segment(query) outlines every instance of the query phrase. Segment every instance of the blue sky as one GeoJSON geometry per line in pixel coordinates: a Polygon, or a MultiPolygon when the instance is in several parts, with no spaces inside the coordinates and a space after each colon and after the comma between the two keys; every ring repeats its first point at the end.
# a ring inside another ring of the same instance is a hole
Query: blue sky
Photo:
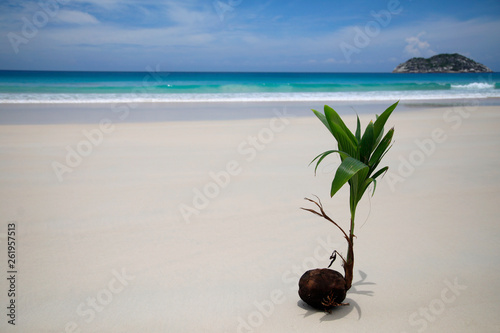
{"type": "Polygon", "coordinates": [[[495,71],[500,71],[500,0],[463,1],[459,0],[354,0],[265,1],[249,0],[171,0],[163,1],[141,0],[57,0],[11,1],[0,0],[0,69],[45,70],[112,70],[146,71],[148,67],[166,71],[273,71],[324,72],[389,72],[398,64],[414,56],[428,57],[440,53],[460,53],[486,65],[495,71]]]}

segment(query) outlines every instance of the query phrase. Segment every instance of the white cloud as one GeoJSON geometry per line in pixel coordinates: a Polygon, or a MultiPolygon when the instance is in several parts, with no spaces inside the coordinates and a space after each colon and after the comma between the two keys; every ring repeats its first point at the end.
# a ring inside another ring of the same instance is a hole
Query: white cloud
{"type": "Polygon", "coordinates": [[[166,15],[172,23],[174,21],[177,25],[184,26],[195,26],[202,27],[208,24],[213,24],[216,20],[215,13],[212,8],[208,8],[208,9],[204,6],[201,7],[197,6],[191,6],[187,3],[177,3],[173,2],[167,4],[166,11],[166,15]]]}
{"type": "Polygon", "coordinates": [[[61,21],[68,23],[83,25],[88,24],[98,24],[99,22],[95,17],[87,13],[79,11],[67,10],[62,10],[58,13],[57,18],[61,21]]]}
{"type": "Polygon", "coordinates": [[[405,40],[408,44],[405,46],[404,51],[409,55],[415,57],[422,57],[422,56],[426,57],[431,56],[437,54],[430,48],[430,44],[426,41],[421,40],[421,38],[426,32],[420,32],[417,36],[411,37],[406,38],[405,40]]]}

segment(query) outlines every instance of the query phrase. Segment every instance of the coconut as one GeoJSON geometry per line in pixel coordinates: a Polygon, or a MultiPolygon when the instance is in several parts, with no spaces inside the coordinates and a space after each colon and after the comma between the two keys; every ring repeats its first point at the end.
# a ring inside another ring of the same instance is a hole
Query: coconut
{"type": "Polygon", "coordinates": [[[346,282],[342,274],[337,271],[324,268],[326,269],[315,269],[305,272],[299,280],[299,296],[304,302],[317,309],[328,311],[335,306],[346,305],[342,303],[346,296],[346,282]]]}

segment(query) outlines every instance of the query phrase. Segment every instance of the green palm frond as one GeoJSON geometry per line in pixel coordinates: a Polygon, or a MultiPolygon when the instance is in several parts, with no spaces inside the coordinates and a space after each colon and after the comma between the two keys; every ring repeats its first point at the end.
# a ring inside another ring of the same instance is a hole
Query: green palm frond
{"type": "Polygon", "coordinates": [[[396,102],[385,110],[381,115],[376,118],[375,122],[371,121],[367,126],[363,134],[361,131],[361,126],[359,116],[357,119],[355,134],[350,131],[336,111],[330,107],[325,105],[324,110],[324,114],[313,109],[314,113],[327,128],[336,140],[338,148],[337,150],[329,150],[317,156],[311,163],[316,161],[315,172],[322,161],[329,155],[333,153],[338,153],[341,159],[341,163],[336,172],[332,182],[330,194],[332,198],[347,182],[351,188],[351,209],[354,209],[370,184],[374,184],[374,191],[376,186],[376,179],[387,171],[388,167],[384,167],[378,170],[376,170],[384,156],[391,147],[394,131],[392,127],[384,136],[384,127],[389,117],[400,102],[396,102]]]}

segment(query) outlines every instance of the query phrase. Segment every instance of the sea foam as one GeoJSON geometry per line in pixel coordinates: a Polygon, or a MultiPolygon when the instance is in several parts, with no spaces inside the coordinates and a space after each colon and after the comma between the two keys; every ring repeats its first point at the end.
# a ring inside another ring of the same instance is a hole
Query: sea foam
{"type": "Polygon", "coordinates": [[[342,92],[316,92],[276,93],[196,93],[174,94],[54,94],[47,93],[17,94],[0,93],[0,104],[5,103],[19,104],[24,103],[30,104],[34,103],[47,104],[74,104],[121,103],[181,103],[192,102],[196,103],[225,102],[287,102],[330,101],[378,101],[409,100],[432,100],[500,98],[500,89],[468,88],[456,88],[451,90],[413,91],[390,91],[342,92]]]}

